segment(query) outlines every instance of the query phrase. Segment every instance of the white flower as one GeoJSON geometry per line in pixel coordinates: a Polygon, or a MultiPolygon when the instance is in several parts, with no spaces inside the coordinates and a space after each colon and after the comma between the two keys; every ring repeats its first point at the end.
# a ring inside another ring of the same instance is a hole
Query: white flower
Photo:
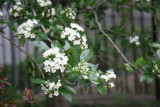
{"type": "Polygon", "coordinates": [[[53,97],[53,93],[50,93],[49,96],[49,98],[52,98],[53,97]]]}
{"type": "Polygon", "coordinates": [[[51,67],[49,66],[45,66],[44,68],[46,72],[50,72],[51,67]]]}
{"type": "Polygon", "coordinates": [[[44,68],[46,72],[48,72],[55,73],[56,71],[57,70],[61,70],[59,71],[64,72],[65,68],[66,70],[65,65],[67,65],[68,59],[67,55],[66,57],[64,53],[60,53],[60,49],[58,47],[54,47],[52,50],[52,48],[47,50],[43,53],[43,58],[44,56],[47,60],[46,59],[44,63],[45,67],[44,68]]]}
{"type": "Polygon", "coordinates": [[[58,91],[54,91],[54,95],[57,96],[59,95],[59,92],[58,91]]]}
{"type": "Polygon", "coordinates": [[[112,89],[114,87],[114,83],[112,82],[109,83],[109,84],[112,89]]]}
{"type": "Polygon", "coordinates": [[[53,81],[52,83],[48,80],[46,81],[47,85],[41,85],[41,89],[43,90],[45,94],[49,94],[49,98],[52,98],[54,96],[52,95],[56,96],[60,95],[59,94],[58,90],[60,86],[61,87],[62,86],[60,82],[60,80],[57,80],[59,81],[55,84],[53,81]]]}
{"type": "Polygon", "coordinates": [[[53,54],[58,54],[60,50],[58,47],[55,47],[53,51],[55,53],[53,54]]]}
{"type": "Polygon", "coordinates": [[[74,45],[79,45],[80,44],[80,40],[76,40],[72,43],[74,43],[74,45]]]}
{"type": "Polygon", "coordinates": [[[0,17],[3,17],[3,13],[4,12],[0,11],[0,17]]]}
{"type": "Polygon", "coordinates": [[[79,31],[84,31],[84,29],[82,27],[75,23],[72,23],[70,24],[71,28],[74,28],[78,30],[79,31]]]}
{"type": "Polygon", "coordinates": [[[75,19],[76,14],[73,9],[69,8],[67,8],[60,13],[64,16],[65,16],[70,19],[75,19]]]}
{"type": "Polygon", "coordinates": [[[10,9],[9,12],[11,15],[15,15],[13,16],[15,17],[19,16],[19,11],[23,10],[23,8],[21,2],[17,1],[16,0],[16,4],[13,6],[14,7],[10,9]],[[14,9],[14,13],[13,11],[14,9]]]}
{"type": "Polygon", "coordinates": [[[51,10],[51,15],[54,16],[55,14],[55,9],[53,7],[51,10]]]}
{"type": "Polygon", "coordinates": [[[44,7],[52,4],[50,0],[37,0],[37,1],[41,7],[44,7]]]}
{"type": "Polygon", "coordinates": [[[88,76],[86,75],[83,76],[84,79],[88,79],[88,76]]]}
{"type": "Polygon", "coordinates": [[[129,39],[130,43],[135,43],[136,45],[140,45],[139,38],[139,36],[135,35],[137,36],[131,37],[129,39]]]}
{"type": "Polygon", "coordinates": [[[20,37],[24,35],[25,38],[34,38],[37,36],[33,33],[31,33],[31,31],[34,25],[39,23],[38,22],[38,21],[34,19],[32,20],[28,19],[30,20],[27,20],[27,22],[23,23],[19,26],[17,30],[17,36],[18,34],[19,38],[22,38],[20,37]]]}
{"type": "Polygon", "coordinates": [[[74,67],[73,70],[74,71],[76,71],[77,73],[77,71],[81,73],[84,79],[88,79],[89,68],[86,62],[82,61],[84,62],[79,63],[78,66],[74,67]]]}
{"type": "Polygon", "coordinates": [[[55,85],[55,83],[53,82],[51,83],[49,83],[49,87],[53,88],[55,85]]]}
{"type": "Polygon", "coordinates": [[[67,39],[67,40],[75,45],[80,45],[82,49],[87,49],[88,47],[87,43],[87,39],[85,35],[82,36],[81,34],[84,30],[81,26],[75,23],[72,23],[70,24],[71,28],[67,27],[63,29],[65,30],[61,32],[61,38],[63,39],[67,39]]]}
{"type": "Polygon", "coordinates": [[[99,78],[99,73],[97,73],[96,74],[99,78]]]}
{"type": "Polygon", "coordinates": [[[71,41],[75,40],[76,37],[74,35],[70,35],[69,37],[68,35],[68,40],[71,41]]]}
{"type": "Polygon", "coordinates": [[[107,82],[109,79],[110,78],[105,75],[101,75],[101,78],[105,80],[107,82]]]}

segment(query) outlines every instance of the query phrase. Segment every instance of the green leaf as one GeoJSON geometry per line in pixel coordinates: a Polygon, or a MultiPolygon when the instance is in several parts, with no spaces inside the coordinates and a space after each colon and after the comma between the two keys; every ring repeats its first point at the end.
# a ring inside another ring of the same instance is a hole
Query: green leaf
{"type": "Polygon", "coordinates": [[[68,41],[66,39],[65,41],[64,50],[66,50],[70,49],[70,45],[68,41]]]}
{"type": "Polygon", "coordinates": [[[63,48],[61,44],[56,40],[54,40],[51,44],[51,45],[52,48],[57,47],[61,49],[59,50],[63,50],[63,48]]]}
{"type": "Polygon", "coordinates": [[[36,32],[37,36],[43,40],[47,40],[48,37],[46,33],[42,32],[37,32],[37,34],[36,32]]]}
{"type": "Polygon", "coordinates": [[[160,48],[160,44],[158,43],[152,43],[148,45],[155,48],[160,48]]]}
{"type": "Polygon", "coordinates": [[[81,74],[79,73],[72,72],[72,74],[70,74],[70,78],[72,78],[72,80],[76,81],[80,81],[82,78],[81,74]]]}
{"type": "Polygon", "coordinates": [[[70,54],[67,56],[69,60],[68,59],[68,63],[69,65],[74,67],[75,65],[76,67],[76,63],[74,63],[74,59],[73,58],[70,54]]]}
{"type": "Polygon", "coordinates": [[[49,77],[49,80],[52,82],[56,81],[60,78],[58,78],[59,72],[54,72],[56,73],[51,73],[49,77]]]}
{"type": "Polygon", "coordinates": [[[31,78],[31,81],[35,84],[41,84],[46,85],[46,81],[44,80],[38,79],[40,78],[36,79],[31,78]]]}
{"type": "Polygon", "coordinates": [[[24,46],[25,42],[25,37],[23,35],[19,40],[19,44],[20,46],[24,46]]]}
{"type": "Polygon", "coordinates": [[[47,58],[41,57],[37,59],[36,62],[38,64],[39,64],[43,63],[46,59],[47,58]]]}
{"type": "Polygon", "coordinates": [[[80,60],[81,49],[80,46],[77,46],[73,49],[72,54],[73,58],[75,62],[76,65],[80,60]]]}
{"type": "Polygon", "coordinates": [[[148,77],[143,74],[142,74],[140,78],[140,82],[141,82],[145,80],[146,80],[147,84],[148,83],[152,82],[153,78],[148,77]]]}
{"type": "Polygon", "coordinates": [[[45,43],[42,41],[34,41],[34,46],[36,46],[40,48],[41,50],[45,50],[49,49],[49,48],[46,43],[45,43]]]}
{"type": "Polygon", "coordinates": [[[4,19],[0,19],[0,23],[3,23],[4,25],[5,21],[4,19]]]}
{"type": "Polygon", "coordinates": [[[81,82],[86,92],[89,88],[90,86],[90,81],[88,80],[82,79],[81,82]]]}
{"type": "Polygon", "coordinates": [[[93,50],[92,49],[88,49],[84,51],[83,51],[81,55],[80,54],[80,59],[81,63],[83,60],[87,62],[88,61],[92,58],[93,54],[93,50]]]}
{"type": "Polygon", "coordinates": [[[14,24],[14,23],[10,21],[9,20],[8,25],[12,30],[16,32],[17,30],[17,29],[14,24]]]}
{"type": "Polygon", "coordinates": [[[98,84],[97,87],[99,93],[102,94],[106,93],[107,92],[107,88],[105,84],[98,84]]]}
{"type": "Polygon", "coordinates": [[[98,65],[99,64],[95,65],[91,63],[87,63],[90,68],[91,66],[91,70],[96,71],[98,69],[98,65]]]}
{"type": "Polygon", "coordinates": [[[135,70],[128,64],[126,63],[124,64],[127,71],[131,72],[135,72],[135,70]]]}
{"type": "Polygon", "coordinates": [[[71,102],[72,101],[72,97],[71,94],[68,93],[68,91],[62,88],[60,88],[59,91],[60,94],[69,101],[71,102]]]}
{"type": "Polygon", "coordinates": [[[135,66],[136,69],[144,60],[143,57],[139,57],[141,58],[136,59],[135,66]]]}
{"type": "Polygon", "coordinates": [[[75,90],[75,89],[72,88],[72,87],[65,85],[63,85],[63,88],[69,92],[71,94],[75,94],[76,95],[77,94],[75,90]]]}
{"type": "Polygon", "coordinates": [[[100,78],[97,77],[96,74],[90,74],[89,79],[89,80],[95,84],[100,84],[101,82],[100,78]]]}

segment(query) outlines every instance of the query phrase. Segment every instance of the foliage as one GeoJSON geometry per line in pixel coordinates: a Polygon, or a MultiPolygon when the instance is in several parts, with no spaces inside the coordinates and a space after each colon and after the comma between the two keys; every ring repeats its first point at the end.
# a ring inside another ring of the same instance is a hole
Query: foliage
{"type": "MultiPolygon", "coordinates": [[[[140,72],[142,73],[140,81],[146,80],[147,82],[151,82],[154,77],[160,74],[159,65],[160,67],[160,44],[155,40],[150,37],[147,37],[147,33],[140,30],[131,30],[125,26],[128,24],[129,17],[132,13],[134,9],[139,11],[148,12],[152,11],[155,15],[155,21],[159,24],[159,14],[155,12],[159,9],[159,0],[154,0],[151,6],[147,0],[138,0],[134,2],[131,0],[105,0],[101,1],[95,0],[70,0],[70,2],[65,1],[61,0],[52,2],[49,0],[21,0],[19,3],[13,0],[9,1],[14,5],[10,10],[11,20],[5,20],[1,17],[0,23],[8,25],[12,30],[16,32],[16,35],[19,39],[19,45],[22,46],[25,44],[25,40],[27,39],[33,42],[36,47],[44,53],[34,62],[31,62],[30,66],[31,72],[34,71],[35,67],[33,63],[38,66],[39,71],[41,72],[42,76],[39,76],[34,73],[31,73],[31,81],[35,84],[40,84],[43,91],[51,98],[59,95],[64,96],[67,100],[72,101],[72,95],[77,93],[72,87],[77,82],[81,82],[85,90],[89,89],[90,83],[95,83],[100,94],[106,93],[108,87],[112,87],[115,85],[110,81],[116,77],[112,69],[108,70],[105,73],[98,69],[98,65],[93,64],[89,62],[94,55],[97,56],[102,55],[103,57],[107,53],[105,50],[106,46],[102,47],[102,44],[106,42],[106,38],[103,37],[105,31],[109,37],[114,38],[116,37],[120,41],[118,45],[122,45],[124,47],[128,47],[133,49],[137,49],[144,48],[145,50],[144,54],[135,60],[133,65],[128,61],[124,64],[127,71],[135,73],[136,72],[140,72]],[[103,19],[106,10],[110,8],[111,5],[116,12],[122,12],[123,14],[119,24],[117,24],[109,28],[106,26],[102,28],[103,32],[96,29],[100,29],[95,20],[97,14],[99,23],[103,19]],[[88,34],[85,29],[79,25],[76,15],[81,15],[81,13],[84,17],[84,23],[87,29],[91,31],[97,31],[96,43],[93,41],[88,34]],[[14,23],[18,23],[18,28],[15,27],[14,23]],[[69,4],[70,8],[66,5],[69,4]],[[93,48],[88,48],[91,46],[93,48]],[[44,66],[40,66],[40,64],[44,66]]],[[[1,8],[5,1],[1,0],[1,8]]],[[[3,33],[3,28],[0,32],[3,33]]],[[[118,52],[122,55],[123,57],[122,53],[118,52]]],[[[117,64],[115,64],[116,69],[117,64]]]]}

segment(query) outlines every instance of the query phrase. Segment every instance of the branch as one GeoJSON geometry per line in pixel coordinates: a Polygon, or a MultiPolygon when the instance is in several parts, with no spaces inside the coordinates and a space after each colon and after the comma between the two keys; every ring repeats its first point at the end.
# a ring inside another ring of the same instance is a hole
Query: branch
{"type": "MultiPolygon", "coordinates": [[[[41,25],[41,27],[46,34],[47,34],[47,31],[45,27],[43,26],[45,25],[41,25]]],[[[32,8],[34,7],[31,7],[32,13],[33,11],[34,16],[37,16],[36,11],[32,8]]],[[[49,38],[46,39],[50,42],[51,42],[53,41],[49,38]]]]}
{"type": "Polygon", "coordinates": [[[134,64],[130,63],[123,53],[121,51],[112,40],[103,30],[101,26],[99,21],[98,21],[96,12],[94,11],[95,20],[101,33],[105,36],[114,47],[119,53],[125,61],[127,63],[133,67],[136,66],[134,64]]]}
{"type": "Polygon", "coordinates": [[[34,62],[34,63],[38,68],[40,71],[42,75],[43,79],[45,78],[43,73],[40,67],[34,60],[31,56],[22,49],[15,43],[13,41],[6,37],[2,34],[0,33],[1,36],[9,41],[11,42],[9,43],[11,43],[21,51],[34,62]]]}

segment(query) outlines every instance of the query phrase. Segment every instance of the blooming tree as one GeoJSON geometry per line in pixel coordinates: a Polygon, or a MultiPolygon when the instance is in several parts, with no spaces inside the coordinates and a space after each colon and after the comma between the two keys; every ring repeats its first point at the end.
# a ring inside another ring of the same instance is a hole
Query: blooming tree
{"type": "MultiPolygon", "coordinates": [[[[102,71],[98,70],[98,66],[87,62],[92,58],[93,54],[92,49],[88,47],[87,40],[87,36],[85,30],[77,23],[75,10],[71,8],[62,8],[61,5],[53,8],[51,0],[31,0],[21,1],[12,1],[13,6],[11,7],[9,11],[11,18],[12,22],[18,23],[18,29],[14,28],[14,24],[12,24],[12,30],[16,31],[15,35],[19,38],[20,45],[24,45],[26,39],[27,39],[33,42],[35,46],[40,48],[39,49],[44,53],[37,59],[36,63],[42,76],[37,78],[33,77],[31,80],[33,83],[41,85],[41,88],[48,97],[51,98],[54,96],[59,96],[59,95],[63,96],[70,101],[72,100],[71,95],[77,93],[71,86],[77,84],[75,83],[81,81],[86,91],[89,87],[90,82],[97,84],[97,87],[100,94],[106,93],[108,87],[114,87],[113,81],[112,83],[111,80],[117,78],[112,69],[108,70],[104,74],[102,71]],[[38,65],[42,63],[42,66],[38,65]],[[106,85],[107,82],[107,87],[106,85]]],[[[0,16],[3,16],[2,12],[0,12],[0,16]]]]}
{"type": "MultiPolygon", "coordinates": [[[[93,64],[89,62],[93,55],[93,50],[89,46],[87,41],[88,35],[85,30],[78,22],[76,17],[76,13],[84,13],[84,19],[86,26],[90,29],[95,29],[95,28],[99,30],[98,34],[106,37],[112,45],[122,57],[124,59],[125,63],[126,70],[130,72],[139,72],[142,74],[140,80],[144,80],[151,81],[156,76],[160,74],[159,62],[160,54],[160,43],[151,42],[149,38],[142,39],[138,34],[133,34],[128,31],[123,34],[125,29],[125,25],[128,17],[123,17],[119,25],[112,28],[103,28],[99,20],[101,20],[105,10],[111,5],[115,8],[116,11],[121,11],[121,7],[125,8],[128,6],[132,9],[136,8],[137,9],[145,11],[159,11],[156,9],[160,4],[159,0],[155,0],[155,2],[153,2],[153,6],[150,7],[149,0],[136,0],[133,2],[129,0],[112,0],[102,0],[101,2],[97,2],[97,0],[71,0],[73,4],[69,8],[61,5],[61,0],[57,4],[49,0],[19,0],[21,1],[9,0],[12,5],[9,11],[11,20],[3,20],[3,12],[0,11],[0,16],[1,18],[0,23],[9,25],[8,26],[15,32],[15,36],[19,38],[19,44],[23,46],[26,39],[32,41],[36,47],[38,47],[43,53],[35,62],[34,59],[27,54],[20,48],[16,46],[28,56],[37,67],[41,74],[41,77],[34,76],[31,80],[33,83],[41,85],[42,90],[51,98],[59,95],[63,96],[70,101],[72,100],[71,94],[76,94],[76,92],[71,86],[76,84],[77,82],[81,82],[83,85],[85,90],[89,89],[89,84],[92,83],[96,84],[99,92],[101,95],[107,91],[107,87],[114,87],[112,80],[116,78],[113,69],[108,69],[105,73],[98,69],[98,65],[93,64]],[[140,57],[135,60],[135,62],[130,62],[114,42],[109,35],[118,35],[120,40],[122,38],[130,44],[124,43],[128,46],[132,45],[134,47],[147,47],[148,50],[153,50],[154,47],[157,51],[155,52],[148,51],[145,56],[140,57]],[[18,28],[14,27],[14,23],[18,23],[18,28]],[[93,25],[89,22],[93,20],[93,25]],[[120,4],[126,5],[124,7],[120,4]]],[[[155,14],[156,18],[156,22],[159,23],[159,14],[155,14]]],[[[0,29],[1,36],[9,40],[3,34],[3,30],[0,29]]],[[[1,4],[5,3],[3,0],[1,4]]],[[[10,42],[15,45],[12,41],[10,42]]]]}

